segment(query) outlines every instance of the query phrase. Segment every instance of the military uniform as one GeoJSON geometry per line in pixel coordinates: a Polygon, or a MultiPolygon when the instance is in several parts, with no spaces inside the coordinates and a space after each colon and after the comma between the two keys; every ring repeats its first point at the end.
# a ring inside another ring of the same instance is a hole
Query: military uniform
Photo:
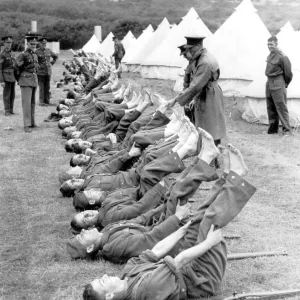
{"type": "MultiPolygon", "coordinates": [[[[159,260],[151,250],[144,251],[139,257],[130,259],[124,268],[122,279],[127,280],[127,294],[124,299],[138,300],[155,299],[165,300],[168,299],[178,300],[185,299],[198,299],[202,297],[209,297],[216,293],[219,288],[223,278],[226,266],[227,257],[226,243],[223,241],[213,247],[201,256],[195,259],[180,269],[177,268],[172,257],[167,256],[159,260]]],[[[252,185],[233,172],[222,176],[215,184],[207,198],[206,202],[198,208],[184,238],[180,242],[180,252],[204,241],[211,226],[213,224],[221,228],[227,225],[243,208],[255,192],[256,190],[252,185]]],[[[213,169],[203,162],[195,166],[199,169],[196,181],[192,181],[193,185],[202,180],[207,177],[211,177],[216,173],[213,169]]]]}
{"type": "MultiPolygon", "coordinates": [[[[120,41],[115,41],[114,50],[115,50],[113,54],[112,55],[115,59],[115,66],[117,70],[126,52],[123,45],[120,41]]],[[[118,72],[118,77],[121,78],[120,72],[119,74],[118,72]]],[[[115,39],[114,37],[113,40],[115,39]]]]}
{"type": "Polygon", "coordinates": [[[177,153],[170,152],[166,155],[160,157],[145,166],[141,169],[131,169],[126,172],[119,172],[116,174],[96,174],[89,176],[85,179],[84,185],[82,189],[100,188],[104,191],[108,191],[120,188],[132,187],[136,186],[140,186],[139,191],[139,198],[141,197],[150,189],[156,184],[165,176],[171,173],[179,173],[185,168],[177,153]]]}
{"type": "MultiPolygon", "coordinates": [[[[39,93],[39,103],[42,104],[49,104],[50,102],[50,82],[52,73],[51,66],[55,63],[58,58],[58,56],[48,48],[42,49],[43,48],[38,48],[35,52],[38,58],[39,68],[37,73],[38,77],[39,93]],[[52,57],[52,62],[51,60],[52,57]]],[[[45,39],[42,39],[42,43],[45,43],[45,39]]]]}
{"type": "Polygon", "coordinates": [[[35,97],[36,91],[38,84],[37,74],[38,66],[38,60],[37,56],[31,49],[27,48],[17,59],[17,63],[19,67],[20,76],[18,82],[21,88],[22,104],[23,114],[24,128],[32,127],[36,127],[35,118],[35,97]]]}
{"type": "MultiPolygon", "coordinates": [[[[16,68],[16,63],[14,54],[10,50],[4,49],[0,54],[0,83],[5,83],[5,85],[3,89],[3,99],[5,114],[6,115],[14,114],[13,110],[15,95],[15,83],[16,81],[14,73],[16,68]]],[[[1,39],[4,40],[8,38],[12,38],[10,36],[6,36],[1,39]]]]}
{"type": "Polygon", "coordinates": [[[279,120],[281,121],[283,128],[283,132],[290,132],[291,130],[289,119],[289,115],[287,105],[287,93],[286,89],[292,80],[293,74],[291,70],[291,64],[288,58],[285,54],[280,51],[275,52],[270,54],[267,59],[267,64],[265,74],[268,78],[266,85],[266,97],[267,107],[269,122],[269,126],[268,133],[271,134],[277,133],[279,128],[279,120]]]}
{"type": "Polygon", "coordinates": [[[194,116],[196,128],[200,127],[202,128],[211,134],[214,140],[218,140],[226,136],[226,127],[224,109],[224,103],[222,91],[218,84],[218,80],[220,72],[217,60],[205,49],[203,48],[195,53],[191,61],[190,78],[190,85],[180,95],[176,97],[176,101],[182,106],[183,106],[194,100],[194,116]]]}

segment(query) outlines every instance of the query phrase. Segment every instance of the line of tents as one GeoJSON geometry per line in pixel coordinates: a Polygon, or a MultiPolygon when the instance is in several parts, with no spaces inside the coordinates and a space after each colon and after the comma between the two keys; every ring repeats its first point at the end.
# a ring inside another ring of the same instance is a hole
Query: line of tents
{"type": "MultiPolygon", "coordinates": [[[[204,45],[218,60],[221,72],[219,81],[225,95],[229,97],[235,96],[238,100],[238,106],[243,112],[243,118],[250,122],[268,123],[265,99],[265,86],[266,78],[264,74],[266,63],[266,59],[269,53],[267,46],[267,40],[271,35],[258,14],[256,9],[250,0],[243,0],[231,15],[213,35],[192,7],[179,24],[170,24],[165,17],[155,31],[150,24],[136,40],[130,30],[122,41],[127,53],[122,60],[123,71],[138,72],[145,78],[175,80],[174,91],[181,91],[184,72],[188,62],[181,56],[178,47],[186,42],[184,36],[191,35],[205,35],[204,45]]],[[[291,125],[300,124],[300,32],[295,30],[289,22],[280,30],[277,36],[280,48],[290,59],[292,63],[294,78],[288,89],[288,105],[290,113],[291,125]]],[[[87,52],[100,53],[109,59],[114,51],[113,35],[111,32],[101,44],[94,34],[82,49],[87,52]]]]}

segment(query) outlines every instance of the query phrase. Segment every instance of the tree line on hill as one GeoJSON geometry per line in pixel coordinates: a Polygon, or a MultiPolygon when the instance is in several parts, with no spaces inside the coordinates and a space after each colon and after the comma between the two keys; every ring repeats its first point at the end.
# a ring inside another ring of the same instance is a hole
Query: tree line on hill
{"type": "MultiPolygon", "coordinates": [[[[30,26],[32,20],[36,20],[38,25],[38,31],[50,38],[54,40],[59,40],[62,49],[67,49],[71,48],[76,49],[81,48],[93,34],[94,26],[101,25],[102,29],[103,39],[111,30],[116,36],[123,38],[130,29],[137,38],[150,23],[155,29],[165,16],[171,24],[175,23],[178,24],[191,7],[195,8],[199,15],[212,32],[216,31],[220,26],[234,11],[235,4],[226,0],[214,0],[216,1],[204,0],[200,1],[196,0],[126,0],[119,2],[114,2],[107,0],[50,0],[1,0],[0,7],[0,35],[11,34],[15,37],[14,50],[21,50],[24,46],[24,36],[26,32],[30,30],[30,26]]],[[[300,27],[300,21],[298,17],[300,13],[300,8],[297,7],[292,9],[287,6],[280,7],[280,14],[277,6],[267,6],[259,9],[259,13],[269,30],[274,34],[289,19],[295,27],[300,27]]]]}

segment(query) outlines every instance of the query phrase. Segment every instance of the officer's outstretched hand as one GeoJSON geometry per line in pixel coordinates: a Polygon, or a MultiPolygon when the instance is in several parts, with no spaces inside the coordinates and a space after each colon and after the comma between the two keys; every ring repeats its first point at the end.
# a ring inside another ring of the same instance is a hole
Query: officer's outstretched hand
{"type": "Polygon", "coordinates": [[[218,229],[214,231],[215,226],[213,225],[211,225],[211,227],[208,233],[206,240],[211,246],[212,247],[216,245],[221,242],[222,238],[222,233],[221,229],[218,229]]]}

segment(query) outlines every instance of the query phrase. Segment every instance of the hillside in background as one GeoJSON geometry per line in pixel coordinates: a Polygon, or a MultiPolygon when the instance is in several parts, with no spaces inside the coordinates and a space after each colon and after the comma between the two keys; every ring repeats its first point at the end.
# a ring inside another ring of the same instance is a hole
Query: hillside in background
{"type": "MultiPolygon", "coordinates": [[[[41,32],[51,38],[60,40],[62,49],[75,48],[79,48],[86,43],[93,33],[93,29],[95,25],[102,25],[103,39],[110,31],[122,38],[131,29],[136,38],[148,24],[152,24],[155,28],[162,20],[166,16],[170,23],[179,23],[181,19],[188,11],[190,7],[194,7],[200,16],[213,33],[233,12],[234,8],[237,4],[224,0],[216,0],[213,2],[209,0],[126,0],[119,2],[115,2],[107,0],[50,0],[0,0],[0,36],[9,33],[15,36],[16,43],[15,48],[23,44],[23,37],[26,32],[30,30],[30,21],[35,19],[38,23],[38,31],[41,32]]],[[[268,5],[263,7],[258,7],[259,14],[268,28],[273,33],[277,33],[279,29],[289,20],[296,29],[300,29],[300,21],[298,17],[300,14],[300,7],[292,7],[287,5],[279,6],[268,5]]]]}

